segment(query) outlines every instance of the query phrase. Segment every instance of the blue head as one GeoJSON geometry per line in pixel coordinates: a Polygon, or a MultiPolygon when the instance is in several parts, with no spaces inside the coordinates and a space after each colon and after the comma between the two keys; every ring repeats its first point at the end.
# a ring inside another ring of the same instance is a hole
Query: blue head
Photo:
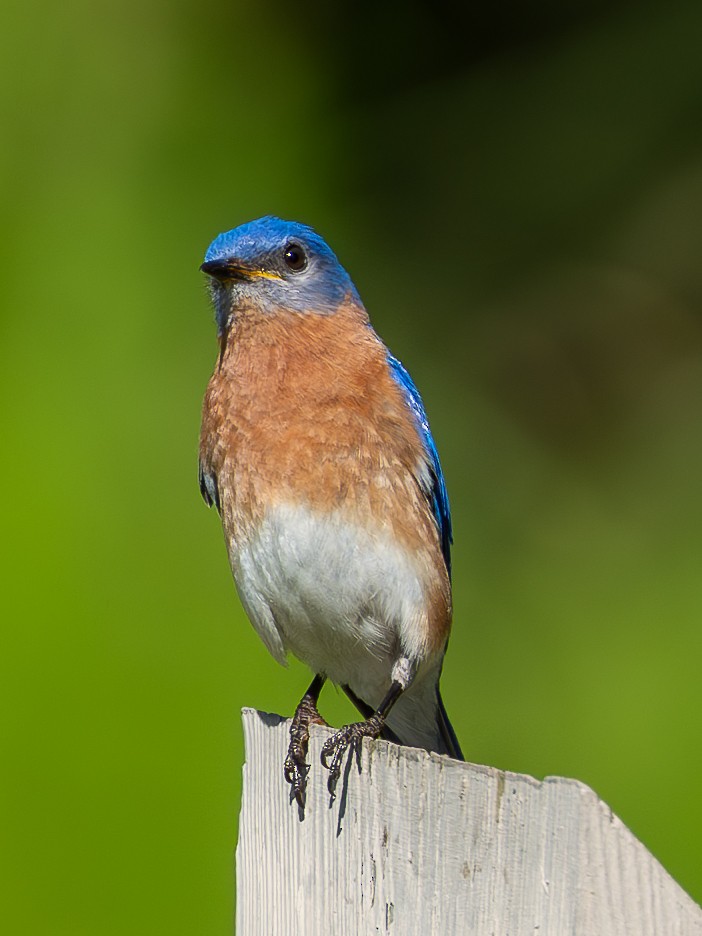
{"type": "Polygon", "coordinates": [[[347,297],[361,303],[350,278],[324,240],[309,226],[268,216],[242,225],[215,238],[208,249],[201,268],[210,278],[210,285],[219,332],[224,334],[238,310],[247,307],[270,313],[283,309],[304,313],[332,314],[347,297]]]}

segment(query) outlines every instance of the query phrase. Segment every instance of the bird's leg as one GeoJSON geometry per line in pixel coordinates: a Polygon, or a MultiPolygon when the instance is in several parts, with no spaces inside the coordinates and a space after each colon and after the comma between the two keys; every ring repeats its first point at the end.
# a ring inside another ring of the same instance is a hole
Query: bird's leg
{"type": "Polygon", "coordinates": [[[322,765],[329,770],[328,789],[333,797],[336,785],[340,775],[343,756],[348,747],[357,747],[364,737],[378,738],[382,733],[387,715],[397,700],[411,683],[417,667],[407,657],[402,657],[393,665],[391,686],[375,712],[364,721],[348,725],[336,732],[324,745],[321,752],[322,765]]]}
{"type": "Polygon", "coordinates": [[[304,809],[306,780],[309,769],[306,760],[309,738],[309,726],[313,724],[328,725],[318,711],[317,706],[318,698],[327,677],[317,674],[297,707],[290,728],[290,742],[284,766],[284,773],[286,781],[291,785],[291,797],[296,799],[300,807],[304,809]]]}
{"type": "Polygon", "coordinates": [[[324,745],[321,752],[321,759],[323,766],[329,770],[328,788],[331,795],[334,796],[335,788],[340,775],[343,756],[348,747],[356,747],[364,737],[378,738],[382,732],[387,714],[394,703],[404,690],[404,686],[398,681],[393,681],[389,690],[376,711],[364,721],[350,724],[337,731],[324,745]]]}

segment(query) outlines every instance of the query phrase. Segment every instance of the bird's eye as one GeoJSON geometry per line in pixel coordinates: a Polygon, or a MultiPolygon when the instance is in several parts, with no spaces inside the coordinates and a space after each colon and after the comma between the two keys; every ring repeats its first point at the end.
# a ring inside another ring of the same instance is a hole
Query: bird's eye
{"type": "Polygon", "coordinates": [[[296,273],[303,271],[307,265],[307,256],[304,250],[299,244],[291,242],[286,245],[283,256],[284,261],[289,270],[296,273]]]}

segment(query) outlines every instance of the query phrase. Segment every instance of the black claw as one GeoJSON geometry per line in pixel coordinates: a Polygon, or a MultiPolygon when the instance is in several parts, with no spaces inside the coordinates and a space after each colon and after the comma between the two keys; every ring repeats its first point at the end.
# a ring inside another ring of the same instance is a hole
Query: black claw
{"type": "Polygon", "coordinates": [[[286,781],[291,785],[291,803],[294,798],[302,808],[304,808],[307,776],[310,768],[304,761],[304,754],[300,760],[297,755],[290,750],[284,765],[284,774],[286,781]]]}
{"type": "Polygon", "coordinates": [[[294,798],[303,810],[305,802],[307,776],[310,768],[306,761],[309,739],[309,726],[314,723],[327,724],[319,714],[316,704],[319,693],[324,682],[324,677],[317,676],[297,708],[290,727],[290,742],[286,759],[284,763],[284,776],[286,781],[291,787],[291,803],[294,798]]]}
{"type": "Polygon", "coordinates": [[[309,769],[306,759],[309,735],[307,726],[294,725],[290,728],[291,739],[286,759],[284,763],[284,777],[291,787],[291,800],[296,799],[299,805],[304,807],[306,783],[309,769]]]}
{"type": "Polygon", "coordinates": [[[359,751],[363,737],[378,738],[383,728],[383,720],[376,715],[364,722],[354,723],[344,727],[334,734],[322,747],[321,756],[322,765],[329,770],[328,787],[330,795],[334,798],[336,785],[340,776],[343,757],[347,749],[351,748],[359,751]]]}

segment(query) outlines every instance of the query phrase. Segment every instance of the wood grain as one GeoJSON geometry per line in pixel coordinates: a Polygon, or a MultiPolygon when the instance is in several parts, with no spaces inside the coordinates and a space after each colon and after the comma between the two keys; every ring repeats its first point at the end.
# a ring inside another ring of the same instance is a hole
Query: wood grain
{"type": "Polygon", "coordinates": [[[590,788],[577,781],[554,777],[542,781],[382,742],[365,742],[360,757],[349,760],[332,803],[326,790],[326,773],[319,764],[320,747],[330,730],[317,727],[312,731],[307,809],[303,821],[290,799],[281,771],[288,743],[288,721],[246,708],[243,714],[246,754],[237,860],[237,933],[241,936],[357,936],[361,934],[466,934],[524,936],[689,936],[702,933],[702,911],[590,788]]]}

